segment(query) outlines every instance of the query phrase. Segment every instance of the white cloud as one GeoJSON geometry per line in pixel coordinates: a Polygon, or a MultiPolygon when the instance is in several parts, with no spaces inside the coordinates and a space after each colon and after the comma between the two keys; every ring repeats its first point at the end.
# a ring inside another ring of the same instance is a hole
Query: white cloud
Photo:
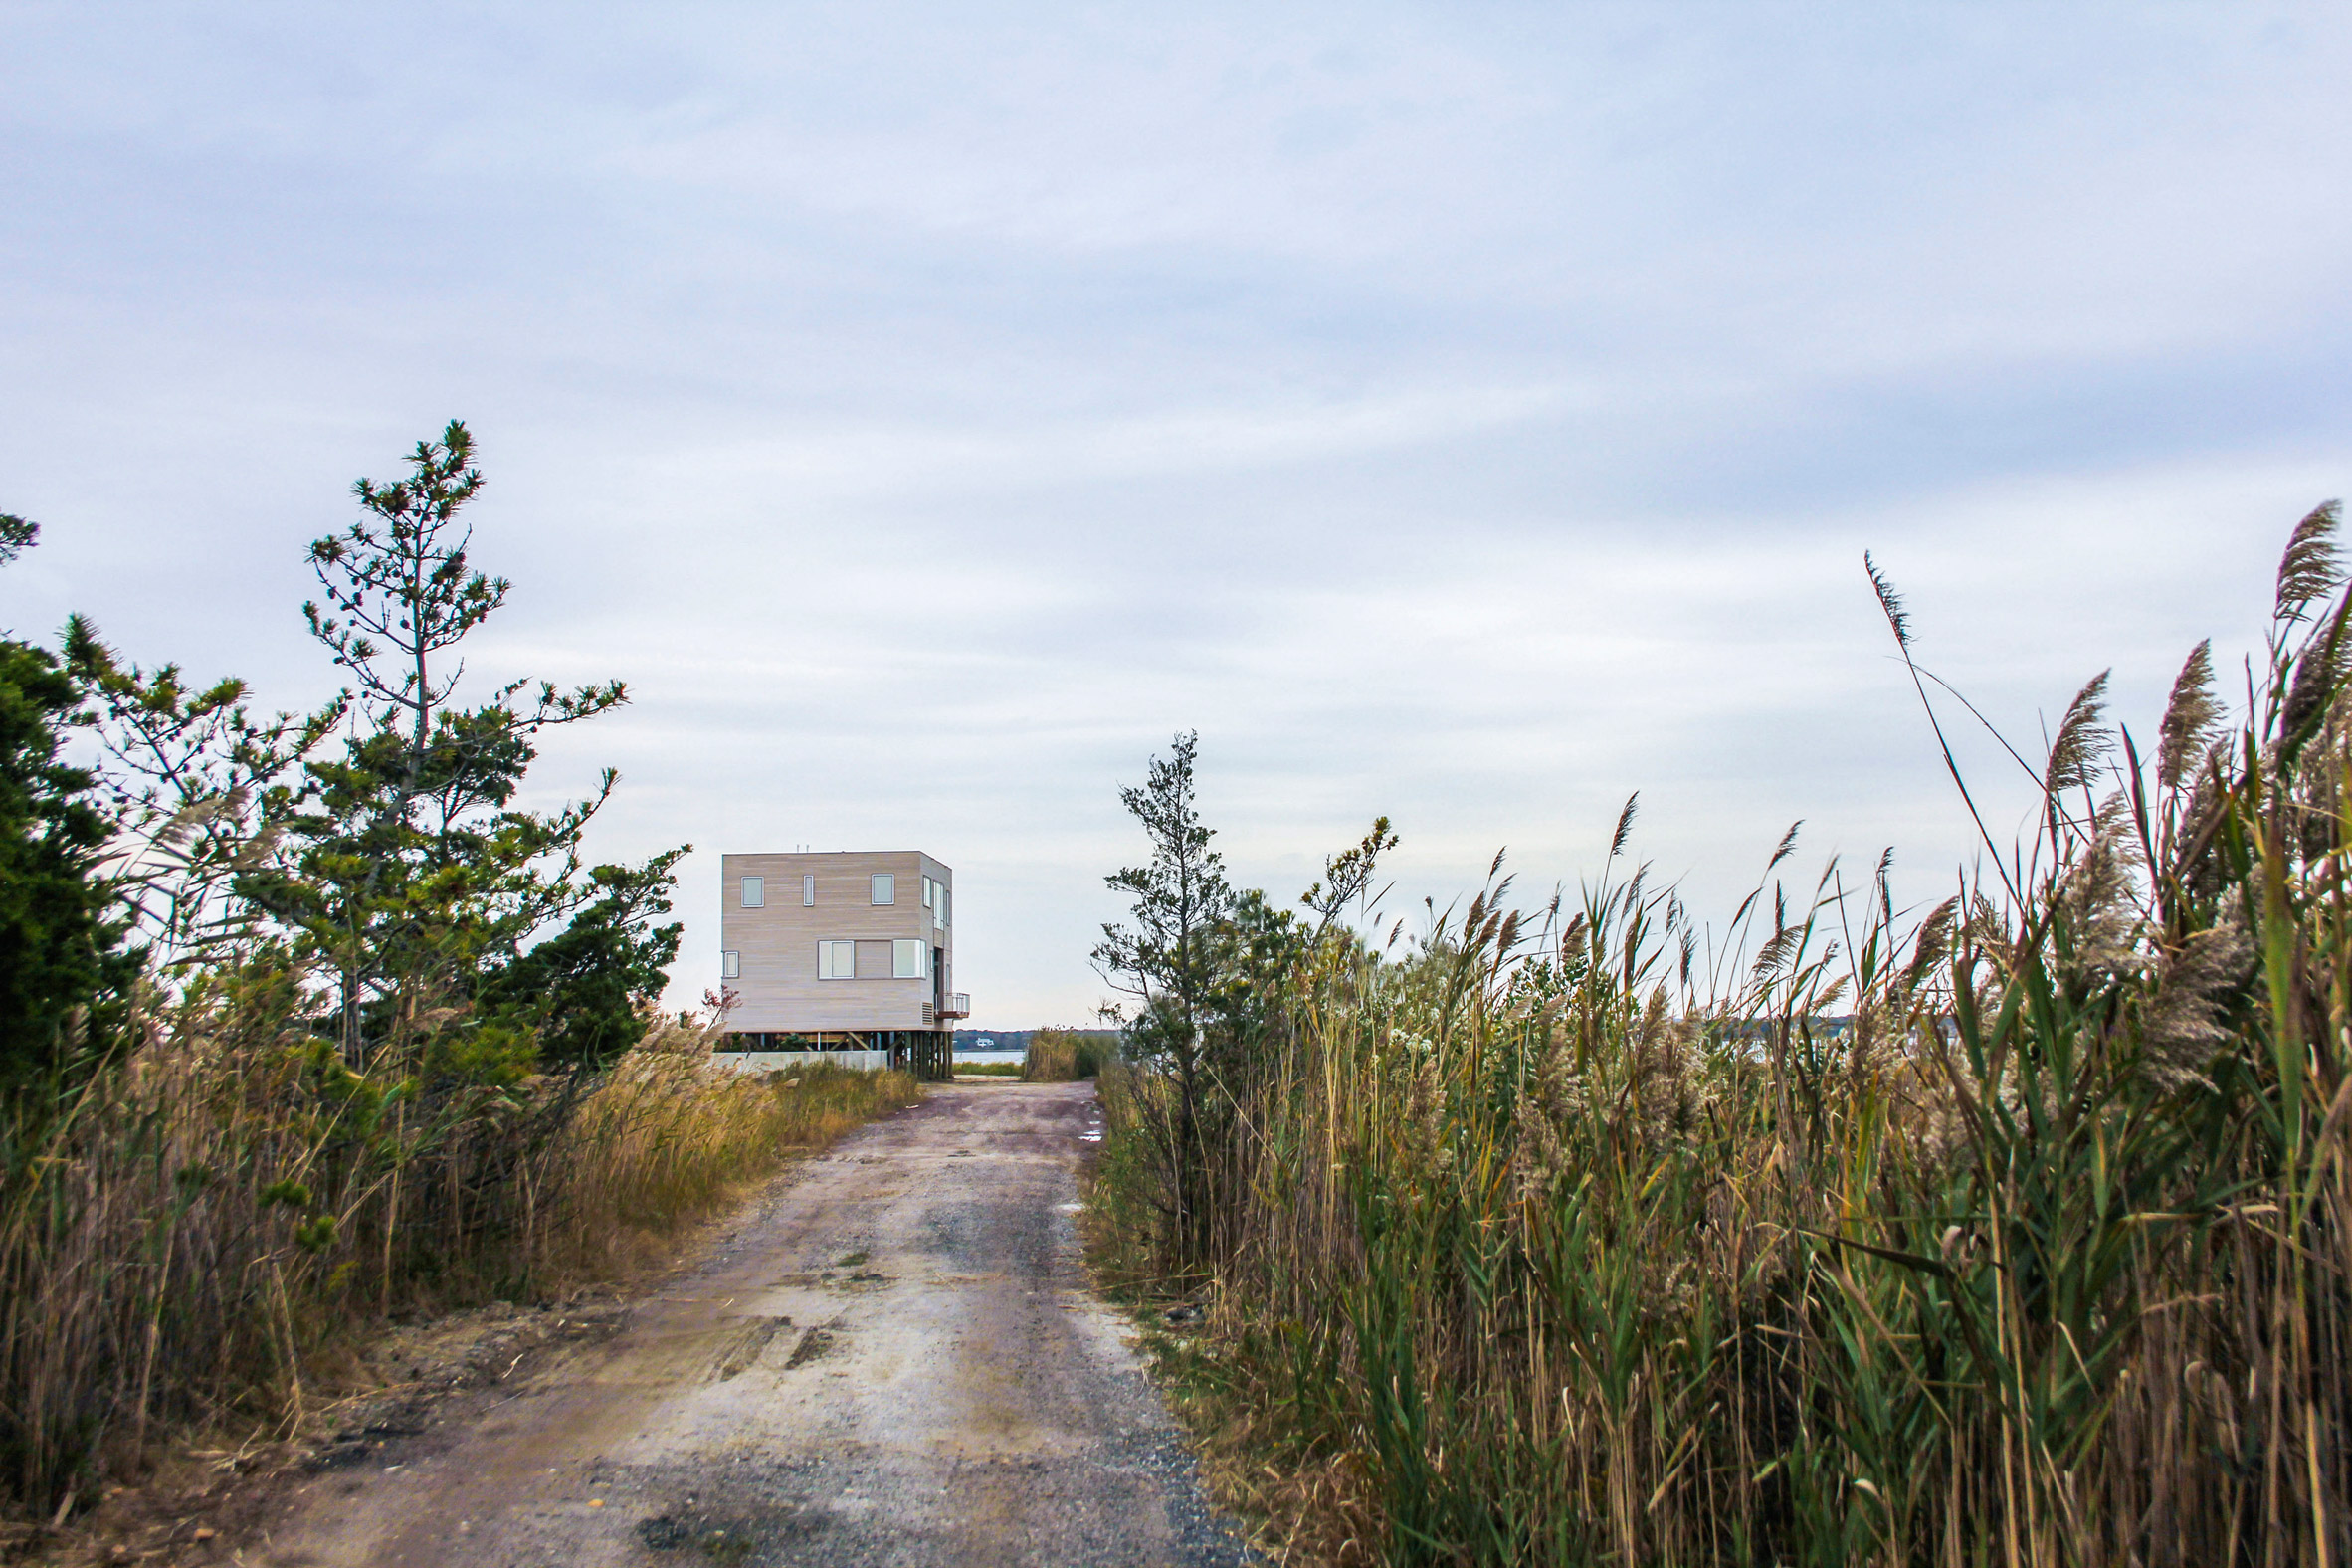
{"type": "Polygon", "coordinates": [[[1288,896],[1382,810],[1405,831],[1401,894],[1470,885],[1501,843],[1534,884],[1585,871],[1627,792],[1644,791],[1643,847],[1701,901],[1729,901],[1791,818],[1808,816],[1808,854],[1897,847],[1911,886],[1938,881],[1969,843],[1859,572],[1871,547],[1913,600],[1927,658],[2022,736],[2103,664],[2144,721],[2189,642],[2253,637],[2278,539],[2305,505],[2345,486],[2349,122],[2334,108],[2352,26],[2294,7],[1488,8],[1173,11],[756,5],[664,8],[150,8],[108,27],[78,6],[15,6],[0,22],[0,123],[21,155],[0,166],[0,354],[12,368],[0,504],[44,518],[49,542],[0,582],[0,618],[33,629],[87,608],[136,655],[240,671],[289,703],[330,684],[296,625],[302,543],[343,518],[342,488],[458,412],[486,441],[482,557],[518,587],[477,658],[483,671],[630,679],[637,705],[550,748],[546,789],[624,767],[605,849],[634,854],[688,839],[686,999],[712,960],[712,849],[917,840],[959,868],[965,982],[996,1026],[1082,1016],[1103,872],[1137,851],[1114,796],[1175,727],[1201,728],[1209,805],[1242,876],[1288,896]]]}

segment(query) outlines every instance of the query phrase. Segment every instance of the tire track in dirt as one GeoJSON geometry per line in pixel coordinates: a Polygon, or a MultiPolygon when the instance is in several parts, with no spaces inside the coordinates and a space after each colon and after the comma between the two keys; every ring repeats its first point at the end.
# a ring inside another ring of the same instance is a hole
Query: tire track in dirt
{"type": "Polygon", "coordinates": [[[752,1565],[1241,1564],[1244,1551],[1206,1503],[1177,1430],[1143,1376],[1118,1319],[1085,1290],[1074,1226],[1077,1169],[1098,1118],[1091,1083],[936,1085],[923,1103],[856,1133],[756,1201],[704,1261],[641,1303],[620,1335],[556,1355],[469,1421],[450,1421],[310,1482],[255,1560],[280,1568],[425,1568],[454,1563],[525,1568],[715,1561],[752,1565]]]}

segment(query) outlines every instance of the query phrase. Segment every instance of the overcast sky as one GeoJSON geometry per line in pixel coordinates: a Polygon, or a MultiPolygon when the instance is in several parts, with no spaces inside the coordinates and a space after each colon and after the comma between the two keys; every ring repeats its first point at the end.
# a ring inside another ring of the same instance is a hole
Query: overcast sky
{"type": "MultiPolygon", "coordinates": [[[[1861,569],[1870,548],[1909,597],[1923,659],[2028,742],[2091,674],[2114,666],[2120,716],[2147,732],[2187,647],[2206,635],[2230,658],[2256,642],[2277,552],[2296,516],[2351,484],[2352,11],[2313,5],[1182,5],[187,6],[0,3],[0,506],[41,520],[44,544],[0,579],[0,623],[43,634],[80,608],[131,656],[249,677],[268,705],[308,704],[336,684],[300,626],[305,542],[351,519],[347,488],[459,415],[483,448],[476,557],[516,587],[473,654],[480,673],[628,681],[634,705],[548,748],[547,795],[623,771],[595,850],[629,858],[684,841],[682,1004],[716,976],[717,851],[920,847],[957,871],[958,983],[989,1028],[1082,1020],[1103,994],[1085,954],[1117,904],[1100,878],[1144,851],[1115,798],[1178,728],[1200,730],[1203,800],[1237,880],[1289,899],[1379,812],[1401,831],[1395,906],[1469,892],[1500,846],[1532,898],[1595,874],[1622,799],[1644,793],[1635,847],[1700,910],[1729,911],[1791,820],[1807,819],[1798,865],[1895,852],[1904,897],[1939,894],[1971,840],[1861,569]]],[[[2005,824],[2027,797],[1972,745],[2005,824]]]]}

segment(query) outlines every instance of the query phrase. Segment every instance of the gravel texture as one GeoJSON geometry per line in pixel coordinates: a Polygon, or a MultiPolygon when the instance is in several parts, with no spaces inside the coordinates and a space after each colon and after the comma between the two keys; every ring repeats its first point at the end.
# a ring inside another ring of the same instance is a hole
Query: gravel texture
{"type": "Polygon", "coordinates": [[[1091,1084],[937,1084],[923,1103],[855,1134],[756,1201],[704,1260],[635,1308],[616,1334],[556,1345],[515,1378],[417,1432],[377,1431],[309,1481],[255,1560],[285,1568],[475,1564],[513,1568],[623,1564],[984,1565],[1239,1564],[1251,1559],[1204,1498],[1179,1433],[1143,1376],[1121,1322],[1086,1291],[1074,1231],[1077,1169],[1100,1122],[1091,1084]]]}

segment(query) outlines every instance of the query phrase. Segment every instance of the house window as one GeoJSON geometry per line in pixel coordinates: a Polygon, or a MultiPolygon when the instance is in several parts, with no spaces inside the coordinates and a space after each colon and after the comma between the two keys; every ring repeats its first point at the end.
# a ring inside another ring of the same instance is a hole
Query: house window
{"type": "Polygon", "coordinates": [[[764,879],[760,877],[744,877],[742,881],[742,908],[758,908],[764,906],[764,879]]]}
{"type": "Polygon", "coordinates": [[[922,978],[927,945],[919,939],[893,939],[893,978],[922,978]]]}
{"type": "Polygon", "coordinates": [[[894,876],[890,874],[875,874],[871,880],[871,902],[875,905],[890,905],[894,903],[894,876]]]}
{"type": "Polygon", "coordinates": [[[736,979],[740,977],[740,952],[733,950],[722,951],[722,979],[736,979]]]}
{"type": "Polygon", "coordinates": [[[844,980],[856,978],[856,944],[854,940],[829,940],[818,943],[818,977],[822,980],[844,980]]]}
{"type": "Polygon", "coordinates": [[[927,909],[935,908],[935,896],[936,884],[933,880],[926,876],[921,879],[921,893],[923,906],[927,909]]]}
{"type": "Polygon", "coordinates": [[[951,894],[948,888],[942,884],[938,893],[938,904],[936,912],[938,926],[944,930],[950,923],[951,894]]]}
{"type": "Polygon", "coordinates": [[[816,901],[816,878],[812,873],[802,877],[802,901],[804,906],[813,906],[816,901]]]}

